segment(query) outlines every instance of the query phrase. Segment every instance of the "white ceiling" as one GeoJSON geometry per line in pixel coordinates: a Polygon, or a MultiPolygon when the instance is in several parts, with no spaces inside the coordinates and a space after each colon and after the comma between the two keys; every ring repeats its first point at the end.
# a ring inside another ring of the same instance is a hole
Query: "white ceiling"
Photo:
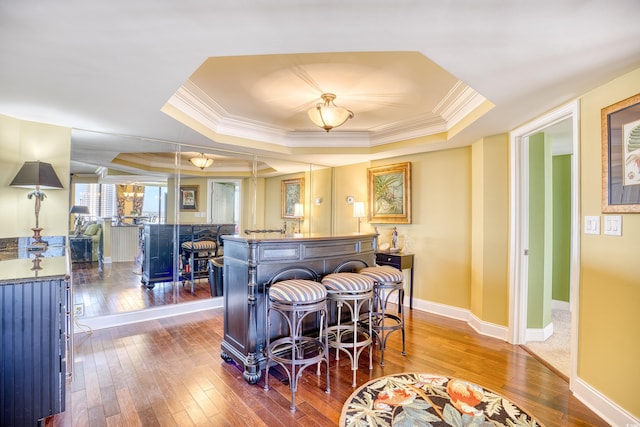
{"type": "Polygon", "coordinates": [[[468,144],[481,137],[508,131],[640,65],[640,0],[459,1],[271,0],[152,0],[93,2],[80,1],[0,0],[0,114],[74,128],[72,167],[105,165],[120,151],[151,152],[158,142],[185,143],[214,154],[216,148],[328,164],[339,164],[468,144]],[[412,125],[422,137],[428,126],[413,126],[429,115],[457,83],[494,106],[458,133],[399,144],[393,142],[411,137],[412,125]],[[325,91],[337,92],[336,104],[355,110],[355,119],[328,134],[303,122],[304,110],[315,102],[305,97],[325,91]],[[172,110],[172,102],[186,88],[200,90],[198,101],[207,100],[206,119],[194,124],[194,116],[172,110]],[[285,68],[289,72],[261,72],[258,56],[293,59],[293,65],[304,63],[293,84],[290,79],[291,61],[285,68]],[[366,57],[377,52],[418,53],[411,61],[376,59],[376,66],[344,57],[366,57]],[[350,63],[350,80],[335,84],[328,79],[341,73],[335,63],[350,63]],[[441,78],[433,78],[422,66],[445,72],[441,78]],[[208,65],[213,77],[207,81],[202,72],[208,65]],[[283,113],[290,103],[297,114],[283,113]],[[255,67],[242,67],[242,58],[255,67]],[[299,147],[306,140],[311,149],[299,147]],[[287,96],[273,98],[274,91],[287,96]]]}

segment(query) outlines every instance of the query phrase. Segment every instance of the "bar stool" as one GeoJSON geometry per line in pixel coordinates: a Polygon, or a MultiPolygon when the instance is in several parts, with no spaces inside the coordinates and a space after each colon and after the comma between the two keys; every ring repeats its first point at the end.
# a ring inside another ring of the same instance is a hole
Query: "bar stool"
{"type": "Polygon", "coordinates": [[[295,395],[299,378],[306,367],[317,364],[317,375],[320,376],[320,364],[323,360],[326,365],[326,393],[330,392],[329,379],[329,371],[327,339],[327,293],[325,287],[317,281],[317,277],[314,272],[305,268],[294,268],[278,273],[270,282],[267,298],[266,327],[266,368],[264,389],[268,391],[269,369],[270,360],[279,364],[287,373],[291,394],[291,410],[295,412],[295,395]],[[288,335],[271,341],[271,312],[279,314],[285,322],[288,328],[288,335]],[[306,326],[304,321],[308,316],[320,314],[320,329],[317,337],[304,335],[306,326]],[[301,275],[309,275],[306,279],[297,278],[301,275]],[[285,279],[286,275],[293,278],[285,279]]]}
{"type": "Polygon", "coordinates": [[[369,348],[369,369],[373,369],[372,360],[373,335],[372,331],[371,312],[374,281],[370,277],[352,272],[341,272],[341,265],[335,271],[322,279],[322,284],[327,288],[328,302],[335,302],[337,309],[337,324],[328,327],[328,346],[336,349],[336,360],[339,360],[340,351],[344,352],[350,357],[353,374],[352,387],[356,387],[356,374],[359,358],[364,349],[369,348]],[[366,307],[367,319],[364,328],[359,321],[362,307],[366,307]],[[350,321],[342,323],[342,307],[349,309],[350,321]]]}
{"type": "Polygon", "coordinates": [[[379,342],[381,354],[381,361],[380,365],[384,367],[384,353],[386,346],[386,341],[391,333],[398,330],[402,331],[402,355],[406,355],[405,346],[405,335],[403,309],[404,292],[403,283],[404,278],[402,271],[390,266],[376,266],[374,267],[368,267],[358,270],[360,274],[367,276],[374,280],[374,307],[371,314],[373,332],[376,336],[379,342]],[[390,297],[397,294],[398,306],[397,315],[387,312],[387,305],[390,297]]]}

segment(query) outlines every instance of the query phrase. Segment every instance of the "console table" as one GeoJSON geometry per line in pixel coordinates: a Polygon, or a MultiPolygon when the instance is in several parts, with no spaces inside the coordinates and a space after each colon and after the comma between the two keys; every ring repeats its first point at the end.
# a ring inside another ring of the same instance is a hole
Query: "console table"
{"type": "Polygon", "coordinates": [[[398,252],[397,253],[387,252],[378,252],[376,255],[376,264],[381,265],[387,265],[392,266],[400,270],[409,269],[410,271],[409,297],[410,309],[412,309],[413,289],[413,266],[414,254],[398,252]]]}
{"type": "MultiPolygon", "coordinates": [[[[233,236],[223,236],[224,244],[223,288],[224,302],[224,336],[221,345],[221,357],[226,361],[234,361],[244,366],[244,379],[253,385],[261,378],[261,370],[265,368],[266,320],[266,283],[279,272],[294,266],[303,266],[311,269],[321,276],[330,273],[343,262],[351,260],[359,260],[370,266],[374,266],[377,234],[362,234],[346,236],[314,236],[310,235],[294,236],[277,233],[258,233],[247,237],[233,236]]],[[[280,336],[284,327],[280,320],[273,319],[269,334],[274,339],[280,336]]]]}

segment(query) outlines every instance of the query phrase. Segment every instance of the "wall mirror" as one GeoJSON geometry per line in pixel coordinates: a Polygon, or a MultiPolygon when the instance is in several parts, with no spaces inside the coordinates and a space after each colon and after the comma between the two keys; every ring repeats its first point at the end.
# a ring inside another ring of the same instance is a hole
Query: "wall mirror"
{"type": "Polygon", "coordinates": [[[141,310],[170,304],[187,303],[209,298],[217,298],[217,290],[210,287],[208,277],[194,278],[192,292],[190,276],[184,272],[193,267],[188,262],[199,262],[185,257],[180,241],[195,228],[199,231],[216,224],[234,224],[237,234],[247,229],[286,229],[290,232],[294,227],[306,233],[323,234],[332,232],[332,168],[269,157],[189,146],[178,143],[98,134],[74,130],[72,135],[71,152],[72,179],[70,208],[75,205],[89,206],[90,213],[79,218],[70,214],[70,230],[78,220],[81,224],[79,236],[74,230],[70,238],[87,238],[84,234],[92,223],[98,225],[100,237],[93,236],[94,254],[90,262],[77,256],[73,263],[75,293],[74,304],[82,304],[85,318],[98,317],[141,310]],[[280,211],[281,180],[293,178],[305,178],[304,218],[295,219],[282,218],[280,211]],[[189,160],[202,156],[214,162],[201,168],[189,160]],[[149,273],[158,268],[158,277],[149,281],[149,273]],[[145,239],[151,247],[144,247],[145,239]]]}

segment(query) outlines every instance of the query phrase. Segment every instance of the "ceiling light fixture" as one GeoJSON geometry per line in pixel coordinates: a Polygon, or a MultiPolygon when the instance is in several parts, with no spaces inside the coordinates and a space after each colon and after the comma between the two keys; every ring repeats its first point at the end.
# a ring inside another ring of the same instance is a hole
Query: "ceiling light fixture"
{"type": "Polygon", "coordinates": [[[325,104],[318,103],[308,111],[309,118],[318,126],[322,128],[327,132],[334,128],[342,125],[349,119],[354,117],[354,113],[346,108],[337,106],[333,103],[337,95],[330,93],[323,93],[321,97],[325,104]]]}
{"type": "Polygon", "coordinates": [[[202,170],[212,165],[214,161],[213,159],[206,157],[204,153],[201,153],[197,156],[189,159],[190,162],[194,165],[202,170]]]}

